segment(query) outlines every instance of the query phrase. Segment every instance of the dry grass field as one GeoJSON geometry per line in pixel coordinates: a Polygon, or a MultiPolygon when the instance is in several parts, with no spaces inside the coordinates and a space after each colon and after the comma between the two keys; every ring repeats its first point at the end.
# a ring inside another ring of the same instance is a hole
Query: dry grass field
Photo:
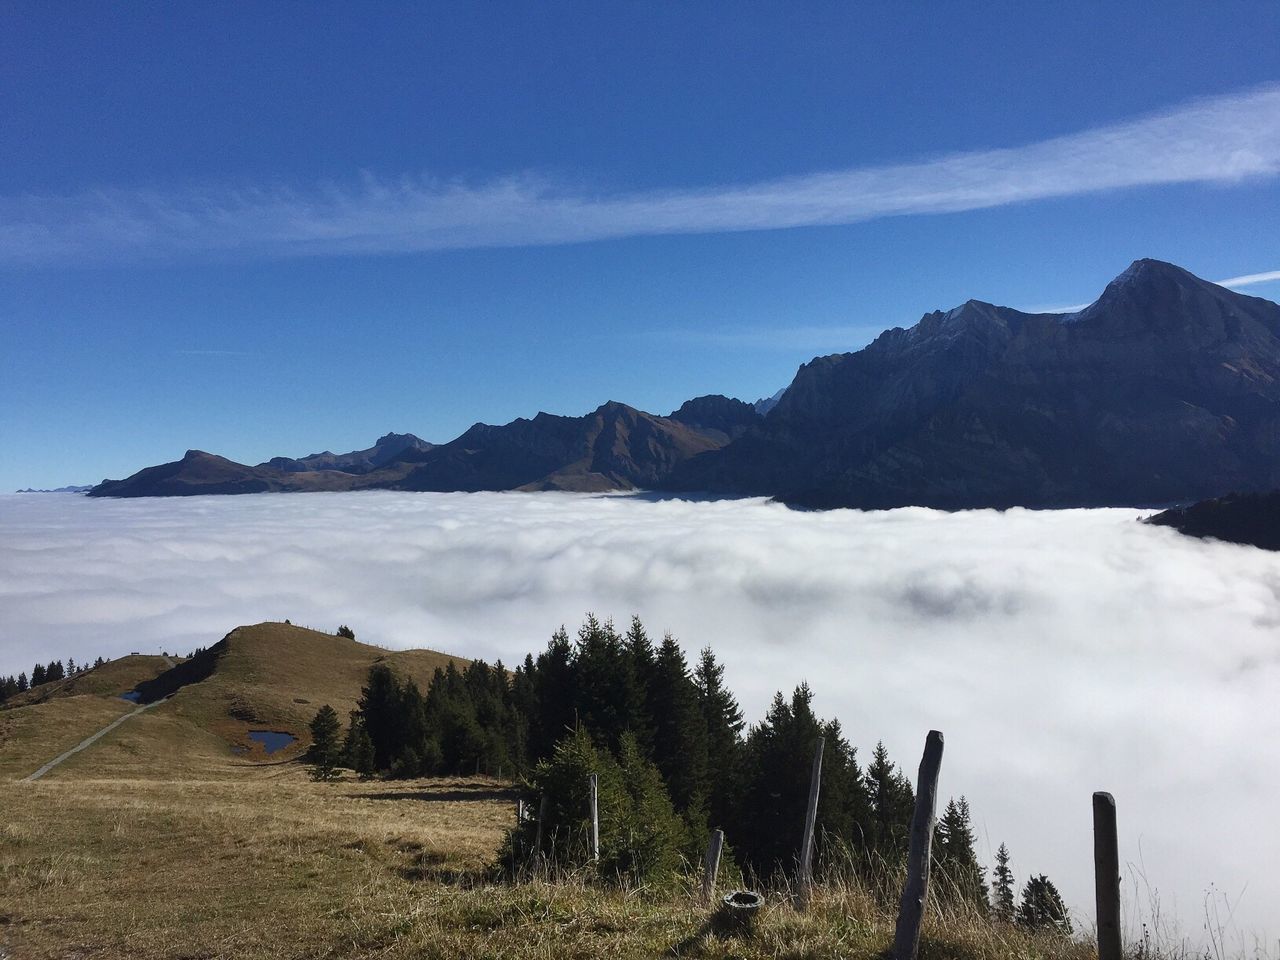
{"type": "MultiPolygon", "coordinates": [[[[879,958],[893,937],[893,912],[855,884],[831,884],[817,891],[811,911],[802,914],[773,894],[752,940],[703,935],[708,910],[689,892],[598,888],[582,875],[508,885],[491,881],[491,867],[515,809],[510,785],[489,779],[312,783],[297,757],[305,745],[306,723],[322,703],[349,711],[372,662],[387,661],[425,686],[433,670],[450,658],[430,651],[391,652],[283,623],[233,630],[211,675],[123,724],[34,783],[20,779],[134,707],[117,694],[168,667],[159,657],[126,658],[80,677],[67,688],[0,713],[0,960],[123,958],[174,960],[313,958],[502,958],[553,960],[606,957],[879,958]],[[244,749],[248,729],[288,730],[301,738],[293,748],[270,758],[244,749]]],[[[1032,937],[971,917],[934,915],[926,932],[922,958],[1087,960],[1092,950],[1078,942],[1032,937]]]]}
{"type": "MultiPolygon", "coordinates": [[[[15,958],[130,958],[163,960],[302,958],[569,958],[686,956],[807,958],[878,957],[892,939],[892,916],[856,887],[835,885],[819,890],[811,912],[802,915],[778,899],[769,906],[752,940],[698,935],[708,912],[688,893],[600,890],[575,877],[560,883],[491,884],[486,880],[487,867],[514,812],[503,783],[471,779],[394,783],[311,783],[298,763],[257,767],[249,777],[207,780],[56,779],[0,785],[0,805],[6,813],[0,837],[0,950],[15,958]]],[[[1039,941],[968,918],[934,919],[921,954],[924,959],[1038,957],[1087,960],[1091,948],[1048,938],[1039,941]]]]}

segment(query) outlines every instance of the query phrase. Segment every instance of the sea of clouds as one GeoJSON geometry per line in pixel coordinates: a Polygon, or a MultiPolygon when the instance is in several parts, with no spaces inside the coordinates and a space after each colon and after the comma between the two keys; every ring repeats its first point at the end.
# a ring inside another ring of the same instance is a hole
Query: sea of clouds
{"type": "Polygon", "coordinates": [[[967,795],[975,813],[980,856],[989,864],[1000,842],[1008,843],[1020,885],[1030,873],[1047,872],[1088,925],[1092,916],[1091,792],[1110,789],[1118,802],[1126,908],[1131,936],[1158,911],[1163,933],[1201,942],[1207,917],[1226,928],[1231,946],[1251,952],[1279,936],[1280,877],[1265,856],[1280,850],[1275,804],[1280,794],[1280,556],[1246,547],[1199,541],[1138,523],[1134,510],[799,512],[758,500],[709,502],[560,494],[410,494],[368,493],[108,501],[65,495],[0,495],[0,675],[29,669],[33,662],[208,646],[238,624],[285,619],[327,630],[349,623],[361,640],[393,647],[423,646],[514,664],[564,623],[572,632],[588,610],[624,623],[637,613],[654,635],[670,629],[690,653],[712,644],[750,719],[759,719],[773,693],[809,681],[821,716],[837,716],[864,758],[880,738],[913,778],[927,730],[945,731],[942,797],[967,795]]]}

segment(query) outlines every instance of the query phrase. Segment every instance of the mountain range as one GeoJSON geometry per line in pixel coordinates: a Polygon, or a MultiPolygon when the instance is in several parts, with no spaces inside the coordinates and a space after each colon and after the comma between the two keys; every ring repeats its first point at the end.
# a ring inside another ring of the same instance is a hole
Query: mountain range
{"type": "Polygon", "coordinates": [[[942,508],[1161,504],[1280,487],[1280,306],[1209,283],[1172,264],[1146,259],[1134,262],[1089,306],[1074,313],[1030,313],[973,300],[946,312],[929,312],[914,327],[889,329],[860,351],[814,358],[778,396],[751,404],[721,396],[698,397],[663,417],[612,401],[579,418],[545,414],[499,426],[477,424],[448,444],[433,445],[408,434],[388,434],[367,451],[274,459],[252,467],[201,452],[93,488],[90,496],[145,496],[380,488],[425,491],[634,489],[767,496],[800,506],[881,508],[915,504],[942,508]]]}

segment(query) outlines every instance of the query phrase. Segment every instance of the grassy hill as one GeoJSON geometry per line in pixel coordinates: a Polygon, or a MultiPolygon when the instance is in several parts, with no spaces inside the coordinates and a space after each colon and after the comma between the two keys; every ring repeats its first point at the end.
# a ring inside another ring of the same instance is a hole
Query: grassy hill
{"type": "Polygon", "coordinates": [[[48,778],[115,776],[150,777],[237,775],[245,765],[268,759],[262,745],[249,737],[250,731],[262,730],[289,733],[296,743],[271,757],[272,762],[297,758],[308,746],[308,723],[326,702],[344,717],[354,708],[370,666],[382,661],[426,688],[435,669],[453,661],[464,667],[467,661],[429,650],[391,651],[330,634],[282,623],[266,623],[239,627],[190,662],[155,656],[126,656],[69,679],[45,685],[11,700],[0,713],[0,778],[21,778],[135,707],[120,695],[136,688],[172,695],[167,701],[121,725],[88,750],[73,757],[49,773],[48,778]]]}

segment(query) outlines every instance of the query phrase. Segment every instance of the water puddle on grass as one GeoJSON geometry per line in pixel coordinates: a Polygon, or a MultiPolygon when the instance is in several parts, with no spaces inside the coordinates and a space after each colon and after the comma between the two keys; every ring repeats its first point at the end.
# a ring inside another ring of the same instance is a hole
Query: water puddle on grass
{"type": "Polygon", "coordinates": [[[135,690],[120,694],[120,698],[135,704],[139,704],[141,701],[141,694],[135,690]]]}
{"type": "Polygon", "coordinates": [[[292,745],[298,739],[289,733],[270,731],[249,731],[248,735],[250,739],[262,745],[267,755],[271,755],[292,745]]]}

